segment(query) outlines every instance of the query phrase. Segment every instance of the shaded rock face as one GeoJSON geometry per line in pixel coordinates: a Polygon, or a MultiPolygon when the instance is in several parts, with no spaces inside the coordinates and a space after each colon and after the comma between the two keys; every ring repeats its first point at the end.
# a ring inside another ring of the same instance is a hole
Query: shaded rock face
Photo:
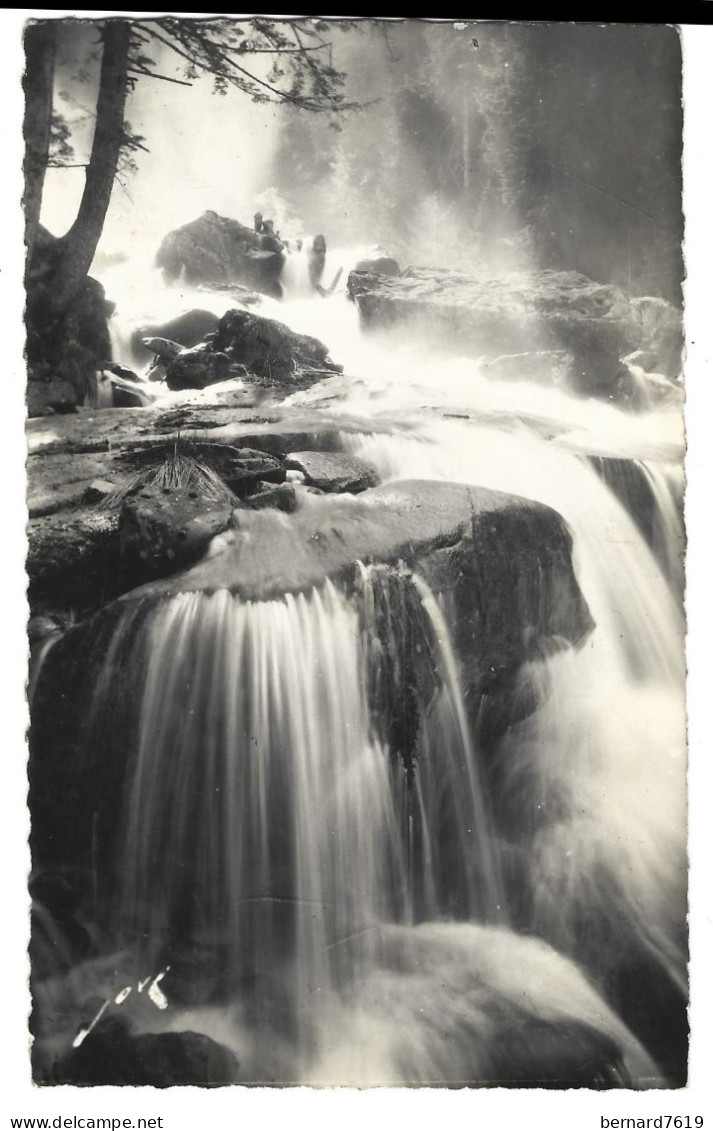
{"type": "Polygon", "coordinates": [[[166,382],[169,389],[176,390],[193,388],[201,389],[213,384],[221,383],[233,376],[244,376],[244,370],[232,367],[230,357],[225,353],[212,350],[210,346],[202,345],[181,353],[166,367],[166,382]]]}
{"type": "MultiPolygon", "coordinates": [[[[151,354],[151,347],[144,343],[144,338],[155,338],[166,339],[185,348],[196,346],[209,334],[216,330],[219,320],[217,315],[207,310],[195,309],[186,312],[164,323],[147,324],[135,330],[131,337],[131,350],[137,360],[147,362],[151,354]]],[[[159,349],[152,352],[160,353],[159,349]]]]}
{"type": "Polygon", "coordinates": [[[366,461],[343,453],[317,452],[308,451],[291,453],[286,457],[285,467],[303,472],[305,484],[327,491],[344,492],[361,492],[378,484],[378,475],[374,467],[366,461]]]}
{"type": "Polygon", "coordinates": [[[305,387],[334,372],[341,372],[341,367],[330,359],[327,347],[317,339],[296,332],[279,322],[261,317],[244,310],[234,309],[223,314],[212,342],[212,350],[225,352],[230,360],[243,366],[263,383],[269,385],[283,384],[288,386],[305,387]]]}
{"type": "Polygon", "coordinates": [[[283,266],[282,245],[274,236],[268,249],[261,235],[235,220],[208,211],[196,220],[169,233],[161,243],[156,258],[156,265],[162,268],[167,279],[172,280],[182,275],[190,284],[213,283],[236,283],[275,297],[281,297],[279,278],[283,266]]]}
{"type": "Polygon", "coordinates": [[[30,415],[41,415],[49,409],[56,412],[71,411],[74,405],[82,403],[92,386],[95,372],[111,362],[112,353],[107,321],[114,308],[106,299],[103,286],[88,276],[69,309],[60,317],[54,317],[49,313],[48,296],[57,255],[57,241],[45,231],[36,246],[35,253],[27,274],[26,345],[28,372],[28,407],[30,415]]]}
{"type": "Polygon", "coordinates": [[[633,392],[620,359],[648,342],[664,373],[673,376],[680,313],[662,300],[632,300],[618,287],[599,284],[575,272],[544,271],[536,274],[511,274],[489,279],[443,270],[410,267],[398,277],[352,272],[347,283],[350,295],[358,305],[363,326],[373,328],[408,326],[410,332],[422,332],[444,343],[480,356],[563,350],[569,357],[567,380],[575,390],[594,396],[626,400],[633,392]]]}
{"type": "Polygon", "coordinates": [[[28,598],[32,609],[47,608],[69,610],[82,614],[116,597],[127,589],[128,582],[124,575],[119,546],[117,517],[81,504],[73,509],[35,517],[29,522],[26,567],[29,579],[28,598]]]}

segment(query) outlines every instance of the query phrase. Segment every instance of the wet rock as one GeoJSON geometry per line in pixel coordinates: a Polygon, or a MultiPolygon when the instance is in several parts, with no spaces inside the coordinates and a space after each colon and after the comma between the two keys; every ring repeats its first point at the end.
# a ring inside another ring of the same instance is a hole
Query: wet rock
{"type": "Polygon", "coordinates": [[[170,355],[162,353],[161,347],[157,348],[145,339],[163,339],[182,348],[190,348],[200,343],[218,327],[218,316],[213,312],[202,309],[192,309],[164,323],[150,323],[136,329],[131,337],[131,349],[138,361],[148,361],[148,351],[167,357],[170,361],[170,355]]]}
{"type": "Polygon", "coordinates": [[[365,460],[340,452],[303,451],[290,453],[286,458],[285,465],[288,470],[296,470],[303,474],[305,484],[329,492],[360,492],[377,485],[379,480],[375,468],[365,460]]]}
{"type": "Polygon", "coordinates": [[[294,487],[288,483],[275,486],[268,484],[249,496],[245,502],[253,509],[267,509],[271,508],[280,510],[286,513],[293,513],[297,507],[297,496],[294,487]]]}
{"type": "Polygon", "coordinates": [[[467,659],[468,676],[473,686],[482,690],[543,650],[579,643],[593,627],[587,604],[576,582],[571,561],[572,540],[564,520],[551,508],[514,496],[464,485],[424,481],[405,481],[359,494],[316,498],[286,521],[275,522],[268,513],[241,511],[239,526],[226,547],[179,577],[141,589],[126,598],[228,587],[246,600],[265,600],[290,592],[302,592],[322,583],[326,577],[339,580],[352,577],[356,562],[403,563],[418,570],[438,593],[454,603],[457,653],[467,659]]]}
{"type": "Polygon", "coordinates": [[[151,336],[147,337],[142,337],[141,341],[148,351],[155,355],[162,360],[169,363],[177,357],[183,352],[185,347],[174,340],[159,336],[151,336]]]}
{"type": "Polygon", "coordinates": [[[363,274],[372,274],[379,275],[396,276],[400,274],[400,269],[396,260],[392,258],[384,256],[370,259],[364,259],[358,262],[354,268],[355,272],[363,274]]]}
{"type": "Polygon", "coordinates": [[[171,280],[183,275],[187,282],[194,284],[217,283],[237,283],[259,292],[280,298],[281,292],[279,280],[283,261],[280,242],[274,237],[270,248],[264,248],[261,235],[235,220],[221,216],[213,211],[208,211],[196,220],[169,233],[161,243],[156,258],[156,265],[162,268],[167,279],[171,280]]]}
{"type": "Polygon", "coordinates": [[[27,423],[30,454],[28,460],[29,555],[27,561],[32,609],[48,607],[82,615],[134,585],[119,551],[115,513],[96,506],[144,468],[172,458],[177,432],[181,434],[181,450],[213,469],[231,493],[242,500],[268,482],[281,485],[285,480],[284,454],[297,450],[337,450],[341,442],[337,425],[319,414],[303,415],[274,407],[267,418],[239,408],[188,405],[177,408],[117,409],[48,418],[34,418],[27,423]]]}
{"type": "Polygon", "coordinates": [[[134,497],[127,498],[122,506],[119,519],[119,534],[122,557],[132,575],[138,580],[165,576],[192,564],[203,554],[213,537],[230,525],[231,507],[209,504],[196,491],[186,492],[178,488],[145,488],[134,497]]]}
{"type": "Polygon", "coordinates": [[[143,388],[131,381],[127,381],[119,376],[112,374],[111,379],[113,406],[117,408],[142,408],[148,406],[155,398],[155,392],[150,392],[148,388],[143,388]]]}
{"type": "Polygon", "coordinates": [[[31,519],[27,526],[28,552],[26,565],[29,581],[28,595],[31,609],[47,607],[69,610],[80,616],[125,591],[127,587],[120,558],[116,517],[93,509],[79,507],[68,512],[64,511],[31,519]]]}
{"type": "Polygon", "coordinates": [[[232,368],[231,359],[226,353],[213,351],[210,346],[203,345],[181,352],[166,368],[166,382],[169,389],[176,390],[193,388],[199,389],[228,380],[232,376],[238,376],[240,372],[232,368]]]}
{"type": "Polygon", "coordinates": [[[139,384],[142,383],[142,378],[137,375],[133,370],[126,366],[118,364],[114,364],[107,367],[110,373],[126,381],[139,384]]]}
{"type": "Polygon", "coordinates": [[[408,326],[410,333],[423,334],[450,349],[462,350],[476,356],[510,354],[556,350],[572,355],[567,378],[574,390],[605,398],[618,396],[620,360],[643,342],[642,318],[632,300],[618,287],[597,283],[576,272],[546,271],[485,277],[444,270],[409,267],[398,277],[351,272],[347,290],[358,305],[364,327],[408,326]]]}
{"type": "Polygon", "coordinates": [[[211,457],[227,487],[239,498],[243,498],[254,489],[256,485],[262,482],[273,484],[283,484],[286,476],[285,467],[281,460],[277,459],[263,451],[250,448],[233,448],[226,446],[223,455],[217,457],[214,452],[211,457]]]}
{"type": "Polygon", "coordinates": [[[56,1064],[47,1074],[49,1078],[38,1081],[44,1083],[80,1085],[123,1085],[165,1087],[184,1085],[213,1086],[235,1083],[237,1079],[238,1062],[231,1050],[204,1035],[193,1032],[132,1033],[122,1019],[111,1017],[99,1024],[77,1049],[73,1050],[56,1064]]]}
{"type": "Polygon", "coordinates": [[[341,368],[330,359],[327,347],[317,339],[297,333],[282,323],[256,315],[244,310],[232,309],[222,316],[211,348],[227,353],[232,362],[242,365],[263,384],[293,387],[307,387],[334,372],[341,372],[341,368]]]}
{"type": "Polygon", "coordinates": [[[116,410],[112,412],[91,412],[49,419],[37,418],[28,422],[28,443],[30,454],[28,477],[31,484],[44,475],[42,469],[51,467],[50,482],[65,481],[69,478],[83,478],[88,482],[95,477],[104,477],[106,469],[125,453],[159,443],[165,446],[167,433],[179,432],[189,442],[206,439],[205,432],[215,432],[220,442],[242,447],[252,447],[279,457],[296,450],[340,450],[340,433],[346,426],[344,422],[318,411],[284,407],[274,402],[265,405],[258,416],[252,406],[240,408],[205,395],[199,403],[182,404],[176,407],[153,406],[142,411],[140,416],[132,410],[116,410]],[[64,456],[61,468],[53,464],[64,456]]]}
{"type": "Polygon", "coordinates": [[[146,380],[151,383],[158,383],[165,382],[167,368],[170,363],[162,359],[159,355],[155,355],[149,367],[146,372],[146,380]]]}

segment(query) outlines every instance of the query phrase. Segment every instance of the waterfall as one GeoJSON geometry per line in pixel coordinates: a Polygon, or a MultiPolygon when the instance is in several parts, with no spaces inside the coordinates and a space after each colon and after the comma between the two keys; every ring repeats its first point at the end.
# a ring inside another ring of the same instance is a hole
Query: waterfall
{"type": "MultiPolygon", "coordinates": [[[[348,598],[328,582],[323,589],[275,601],[244,603],[227,592],[183,594],[161,603],[146,617],[137,647],[145,651],[147,667],[125,809],[123,897],[119,922],[155,946],[174,930],[199,935],[205,925],[226,924],[231,947],[240,955],[252,952],[259,932],[259,957],[271,970],[280,966],[267,941],[275,905],[292,907],[297,925],[296,965],[310,984],[330,985],[333,971],[309,966],[330,947],[383,921],[412,921],[414,913],[411,840],[418,826],[419,916],[437,916],[453,897],[461,918],[498,922],[504,914],[478,768],[447,625],[426,582],[408,572],[361,566],[356,593],[348,598]],[[383,723],[387,697],[408,692],[412,737],[406,744],[402,729],[383,723]],[[456,826],[457,852],[444,868],[440,809],[443,805],[456,826]],[[415,662],[406,649],[415,642],[428,658],[424,673],[405,672],[415,662]],[[457,895],[441,891],[444,881],[463,884],[457,895]],[[412,620],[416,605],[422,609],[420,624],[412,620]]],[[[99,687],[94,726],[101,726],[101,697],[113,692],[99,687]]]]}
{"type": "MultiPolygon", "coordinates": [[[[241,1082],[479,1084],[663,1085],[680,1077],[686,1034],[656,1031],[682,1015],[686,992],[686,777],[680,491],[675,470],[681,422],[670,407],[633,416],[528,380],[497,381],[477,359],[452,357],[397,336],[360,334],[357,308],[343,294],[314,295],[306,245],[286,255],[283,304],[262,298],[258,311],[323,340],[355,380],[330,385],[330,427],[342,412],[341,448],[373,463],[384,483],[409,478],[471,484],[535,500],[557,510],[571,531],[573,565],[596,627],[581,647],[531,659],[513,676],[512,695],[529,699],[530,713],[497,729],[490,725],[488,693],[472,686],[448,599],[407,566],[357,563],[350,578],[272,600],[245,601],[224,589],[128,601],[103,636],[84,742],[98,746],[120,719],[119,851],[108,860],[92,846],[93,886],[118,892],[106,930],[133,979],[161,969],[170,1010],[141,1026],[211,1034],[237,1053],[241,1082]],[[646,521],[633,512],[627,484],[613,481],[624,463],[648,492],[646,521]],[[128,673],[118,696],[116,671],[128,673]]],[[[152,299],[157,314],[206,303],[205,293],[161,284],[152,299]]],[[[148,308],[129,280],[117,333],[124,344],[148,308]]],[[[324,279],[365,253],[329,252],[324,279]]],[[[319,387],[290,397],[291,406],[307,412],[325,394],[319,387]]],[[[56,655],[54,646],[40,656],[39,684],[56,655]]],[[[214,293],[206,301],[217,314],[232,300],[214,293]]],[[[284,554],[291,553],[290,520],[282,518],[284,554]]],[[[272,530],[275,518],[264,512],[258,529],[272,530]]],[[[246,554],[265,553],[256,537],[246,554]]]]}
{"type": "Polygon", "coordinates": [[[309,248],[311,244],[311,240],[303,242],[302,247],[287,250],[280,280],[284,298],[289,301],[309,298],[314,295],[314,288],[310,279],[309,256],[309,248]]]}
{"type": "Polygon", "coordinates": [[[138,982],[146,970],[165,969],[169,1016],[151,1018],[148,1028],[193,1029],[216,1036],[239,1054],[242,1080],[355,1084],[531,1081],[532,1073],[600,1086],[658,1080],[658,1069],[573,965],[543,943],[513,933],[491,811],[446,614],[425,580],[407,569],[360,565],[352,582],[263,602],[244,602],[224,590],[132,603],[102,634],[105,663],[97,674],[86,743],[93,748],[121,710],[126,728],[122,844],[114,875],[94,877],[95,885],[118,884],[113,937],[138,982]],[[113,675],[119,665],[131,675],[119,701],[113,675]],[[581,1080],[574,1050],[588,1049],[588,1068],[581,1080]]]}
{"type": "MultiPolygon", "coordinates": [[[[531,665],[526,677],[539,689],[540,709],[506,732],[491,755],[490,793],[498,799],[498,825],[503,831],[503,866],[508,870],[512,921],[581,961],[617,996],[621,991],[621,953],[636,955],[673,994],[686,995],[686,762],[682,609],[659,556],[644,538],[633,517],[585,459],[533,435],[493,426],[446,421],[421,425],[415,435],[342,436],[349,449],[373,461],[387,480],[417,475],[470,482],[528,496],[555,507],[565,517],[574,535],[574,565],[597,627],[579,652],[567,651],[531,665]],[[583,931],[583,922],[597,924],[592,933],[583,931]]],[[[646,468],[657,488],[656,528],[665,525],[667,539],[682,535],[668,480],[646,468]]]]}
{"type": "Polygon", "coordinates": [[[150,607],[131,603],[113,631],[95,689],[88,741],[92,745],[106,728],[117,697],[110,674],[118,657],[141,676],[143,688],[129,732],[136,737],[127,760],[116,938],[134,957],[136,972],[169,964],[177,968],[196,951],[207,959],[199,983],[217,963],[228,999],[254,1002],[252,1057],[262,1057],[276,1003],[294,1039],[290,1078],[303,1079],[331,1031],[322,1004],[353,995],[376,965],[383,927],[456,911],[461,918],[498,922],[504,917],[477,765],[447,627],[432,593],[420,578],[363,566],[351,597],[327,582],[322,589],[274,601],[244,603],[226,591],[183,594],[150,607]],[[411,605],[422,606],[422,647],[429,657],[429,685],[413,707],[419,718],[412,749],[389,747],[388,735],[379,733],[388,667],[376,661],[383,640],[402,668],[412,660],[402,650],[415,631],[401,619],[404,592],[411,605]],[[456,853],[445,858],[443,815],[458,822],[456,853]]]}

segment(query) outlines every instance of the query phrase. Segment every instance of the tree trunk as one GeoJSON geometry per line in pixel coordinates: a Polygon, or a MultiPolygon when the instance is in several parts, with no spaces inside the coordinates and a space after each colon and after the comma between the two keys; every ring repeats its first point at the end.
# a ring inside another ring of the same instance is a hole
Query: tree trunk
{"type": "Polygon", "coordinates": [[[45,172],[48,164],[51,133],[52,103],[56,34],[56,23],[49,21],[30,23],[25,32],[26,67],[23,83],[25,98],[24,135],[26,146],[24,165],[25,187],[23,201],[25,213],[25,237],[29,265],[39,225],[45,172]]]}
{"type": "Polygon", "coordinates": [[[124,136],[124,111],[127,89],[127,74],[131,27],[127,20],[108,21],[102,34],[104,43],[94,136],[82,199],[73,225],[60,242],[61,252],[48,298],[51,312],[58,315],[64,312],[72,301],[87,275],[102,232],[124,136]]]}

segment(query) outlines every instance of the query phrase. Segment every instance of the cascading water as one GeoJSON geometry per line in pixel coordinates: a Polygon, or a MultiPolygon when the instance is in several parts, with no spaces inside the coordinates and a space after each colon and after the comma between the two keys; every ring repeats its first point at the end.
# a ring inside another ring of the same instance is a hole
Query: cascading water
{"type": "Polygon", "coordinates": [[[332,585],[277,601],[244,603],[224,590],[128,605],[105,648],[107,665],[99,674],[87,741],[91,746],[116,708],[116,689],[106,675],[121,657],[144,685],[129,721],[122,858],[118,869],[122,896],[113,932],[138,983],[147,970],[163,968],[175,1008],[142,1024],[161,1031],[191,1029],[217,1036],[239,1056],[240,1080],[352,1084],[561,1082],[597,1086],[656,1080],[657,1069],[576,968],[541,942],[520,938],[504,926],[509,918],[487,798],[445,616],[426,582],[407,570],[359,565],[354,582],[343,593],[332,585]]]}
{"type": "Polygon", "coordinates": [[[310,263],[309,256],[310,244],[307,240],[299,246],[286,252],[284,265],[280,277],[280,281],[284,297],[293,301],[313,297],[315,292],[310,277],[310,263]]]}
{"type": "Polygon", "coordinates": [[[658,562],[629,514],[586,461],[535,436],[448,421],[423,427],[420,436],[347,438],[352,449],[374,461],[386,477],[454,478],[533,497],[554,507],[566,518],[575,538],[575,567],[597,628],[579,653],[567,652],[547,660],[534,674],[548,700],[537,713],[505,734],[497,751],[497,794],[511,839],[511,854],[519,858],[515,883],[523,906],[515,919],[568,953],[577,954],[582,924],[591,917],[601,925],[601,936],[589,938],[586,959],[608,977],[622,943],[639,945],[653,955],[674,985],[685,986],[686,952],[684,938],[686,874],[685,721],[683,698],[683,620],[679,605],[658,562]]]}
{"type": "MultiPolygon", "coordinates": [[[[177,596],[150,608],[130,649],[141,651],[146,671],[126,792],[121,929],[139,975],[150,964],[170,964],[177,979],[176,1008],[160,1024],[214,1033],[238,1053],[241,1080],[325,1083],[514,1083],[663,1084],[669,1068],[636,999],[649,994],[656,1010],[656,979],[685,999],[685,761],[680,557],[681,529],[674,464],[680,452],[680,419],[675,408],[630,415],[530,381],[494,381],[475,360],[425,352],[402,339],[360,335],[356,308],[340,292],[326,298],[308,290],[309,266],[305,246],[286,260],[283,304],[265,298],[260,311],[326,342],[354,380],[329,379],[330,412],[350,418],[342,446],[376,465],[383,479],[426,478],[470,483],[538,500],[563,514],[573,534],[576,574],[597,627],[582,647],[531,662],[520,676],[537,690],[538,711],[490,736],[477,703],[466,700],[447,610],[416,574],[364,566],[348,592],[331,586],[279,601],[243,603],[225,591],[177,596]],[[615,459],[637,460],[654,499],[650,540],[597,471],[589,453],[601,451],[615,459]],[[186,963],[211,988],[191,1004],[179,988],[186,963]],[[617,1015],[621,1011],[658,1063],[651,1061],[617,1015]],[[638,962],[654,982],[631,982],[638,962]]],[[[302,408],[319,403],[320,387],[292,398],[302,408]]],[[[96,687],[95,726],[111,682],[96,687]]]]}
{"type": "Polygon", "coordinates": [[[682,589],[681,569],[683,537],[680,509],[680,411],[674,407],[633,415],[526,381],[526,358],[520,383],[489,381],[475,361],[417,354],[402,338],[369,340],[356,353],[355,373],[366,378],[345,395],[342,407],[351,420],[360,412],[379,422],[379,431],[368,435],[352,431],[342,434],[344,448],[373,462],[385,481],[417,477],[473,483],[549,504],[564,516],[574,536],[574,567],[596,624],[595,630],[580,652],[567,651],[532,666],[526,678],[539,689],[540,709],[500,737],[488,757],[485,792],[496,799],[499,851],[512,925],[539,935],[583,964],[618,1008],[626,1001],[629,1015],[676,1077],[687,1034],[680,1004],[674,1021],[656,1021],[656,1010],[671,1018],[670,1000],[686,1000],[686,782],[682,589]],[[632,513],[596,471],[589,451],[611,453],[612,463],[629,460],[649,486],[648,542],[633,499],[632,513]]]}

